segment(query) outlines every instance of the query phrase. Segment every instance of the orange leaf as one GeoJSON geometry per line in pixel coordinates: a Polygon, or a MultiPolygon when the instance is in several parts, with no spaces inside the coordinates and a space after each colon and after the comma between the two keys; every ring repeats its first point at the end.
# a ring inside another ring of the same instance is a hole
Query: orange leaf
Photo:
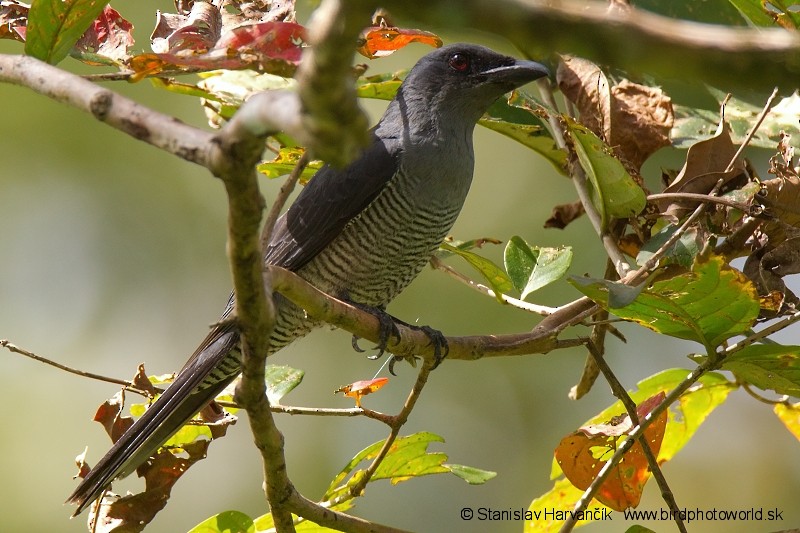
{"type": "Polygon", "coordinates": [[[421,30],[409,29],[403,29],[395,27],[373,26],[365,29],[362,33],[362,43],[357,51],[369,59],[386,56],[414,42],[426,44],[437,48],[442,46],[442,40],[435,34],[421,30]]]}
{"type": "Polygon", "coordinates": [[[388,382],[388,378],[383,377],[370,380],[364,380],[355,382],[341,387],[333,393],[343,392],[346,396],[355,398],[357,407],[361,407],[361,398],[366,395],[374,392],[380,389],[388,382]]]}
{"type": "MultiPolygon", "coordinates": [[[[633,427],[628,415],[623,414],[604,424],[585,426],[563,439],[555,451],[555,457],[567,478],[576,487],[582,490],[587,489],[633,427]]],[[[638,441],[629,450],[607,478],[598,491],[596,497],[598,501],[615,510],[619,511],[638,506],[644,486],[651,474],[641,445],[638,441]]],[[[666,409],[658,417],[644,432],[644,436],[649,445],[653,455],[657,456],[664,436],[668,415],[666,409]]],[[[661,392],[641,403],[637,408],[637,413],[640,419],[644,417],[665,398],[665,393],[661,392]]]]}

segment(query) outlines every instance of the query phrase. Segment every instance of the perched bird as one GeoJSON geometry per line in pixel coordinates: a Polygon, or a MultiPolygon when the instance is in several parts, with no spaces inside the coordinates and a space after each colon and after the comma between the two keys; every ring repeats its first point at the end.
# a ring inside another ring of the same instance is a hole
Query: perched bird
{"type": "MultiPolygon", "coordinates": [[[[417,276],[453,225],[463,205],[472,180],[474,160],[472,136],[475,125],[491,104],[503,94],[549,73],[540,63],[515,59],[473,44],[453,44],[436,50],[421,58],[409,73],[379,123],[371,130],[371,143],[353,163],[342,169],[322,167],[277,223],[263,257],[266,263],[293,271],[324,292],[364,306],[383,308],[417,276]]],[[[212,329],[167,389],[97,463],[67,500],[77,505],[77,515],[115,479],[131,473],[240,374],[239,335],[234,321],[222,321],[212,329]]],[[[321,325],[279,294],[275,294],[276,322],[271,339],[270,354],[321,325]]],[[[223,317],[232,314],[232,298],[223,317]]]]}

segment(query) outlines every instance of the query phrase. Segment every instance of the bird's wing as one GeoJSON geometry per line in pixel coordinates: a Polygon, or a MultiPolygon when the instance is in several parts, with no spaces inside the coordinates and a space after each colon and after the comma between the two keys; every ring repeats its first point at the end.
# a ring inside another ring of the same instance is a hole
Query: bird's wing
{"type": "Polygon", "coordinates": [[[265,263],[296,271],[313,258],[342,232],[345,226],[374,200],[397,171],[397,151],[392,149],[395,139],[380,139],[373,134],[372,142],[356,161],[343,169],[336,169],[327,165],[320,169],[283,216],[276,223],[271,240],[265,250],[265,263]]]}

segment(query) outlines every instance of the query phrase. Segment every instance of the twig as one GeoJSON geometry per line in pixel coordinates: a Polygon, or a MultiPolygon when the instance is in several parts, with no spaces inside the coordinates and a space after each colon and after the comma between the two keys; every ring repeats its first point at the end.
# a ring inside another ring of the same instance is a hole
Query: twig
{"type": "Polygon", "coordinates": [[[295,187],[310,160],[307,150],[302,155],[281,187],[273,203],[267,216],[262,230],[261,241],[261,246],[264,250],[269,242],[275,225],[285,204],[295,187]]]}
{"type": "Polygon", "coordinates": [[[151,395],[147,392],[132,386],[130,381],[97,374],[69,367],[19,347],[6,339],[0,339],[0,347],[3,347],[12,352],[20,354],[35,360],[76,375],[100,381],[123,386],[127,390],[148,397],[151,395]]]}
{"type": "Polygon", "coordinates": [[[185,124],[171,116],[160,113],[139,104],[112,91],[85,80],[79,76],[47,64],[29,56],[13,56],[0,54],[0,81],[23,86],[57,101],[91,114],[98,120],[133,137],[191,162],[208,167],[208,151],[214,136],[210,133],[185,124]]]}
{"type": "Polygon", "coordinates": [[[630,269],[629,265],[612,235],[603,226],[601,218],[592,201],[588,186],[588,181],[585,173],[573,151],[569,149],[568,144],[565,139],[559,117],[554,114],[558,108],[550,84],[539,83],[540,92],[544,101],[551,110],[548,114],[548,120],[557,147],[569,153],[568,161],[569,173],[581,203],[589,220],[599,237],[620,278],[624,277],[630,269]]]}
{"type": "MultiPolygon", "coordinates": [[[[597,308],[590,300],[583,298],[560,308],[540,322],[531,332],[505,335],[446,337],[449,349],[447,359],[473,360],[485,357],[520,355],[549,352],[556,349],[582,345],[585,341],[581,339],[557,339],[558,334],[566,328],[580,322],[597,308]]],[[[311,317],[339,327],[362,338],[379,343],[379,320],[373,315],[348,303],[325,294],[292,272],[273,266],[269,266],[274,289],[305,310],[311,317]]],[[[419,355],[430,361],[434,361],[435,351],[426,332],[397,323],[400,339],[392,337],[387,345],[387,351],[402,356],[419,355]]]]}
{"type": "MultiPolygon", "coordinates": [[[[686,533],[686,527],[680,515],[680,509],[677,504],[668,483],[661,470],[656,457],[643,433],[637,438],[654,478],[661,489],[662,497],[672,512],[675,522],[680,532],[686,533]]],[[[589,345],[589,352],[593,356],[597,366],[610,386],[613,394],[622,402],[633,425],[638,426],[640,422],[635,403],[615,375],[604,358],[589,345]]],[[[575,515],[570,514],[561,529],[561,533],[573,530],[576,524],[575,515]]]]}
{"type": "MultiPolygon", "coordinates": [[[[430,260],[431,266],[435,269],[443,272],[452,278],[481,293],[496,299],[496,293],[488,287],[471,279],[452,268],[436,256],[432,256],[430,260]]],[[[540,315],[545,316],[552,314],[557,308],[539,305],[527,302],[504,294],[500,294],[500,298],[506,303],[523,310],[540,315]]]]}
{"type": "Polygon", "coordinates": [[[774,88],[757,118],[754,124],[742,142],[726,168],[724,172],[726,173],[731,171],[744,150],[749,144],[769,112],[775,99],[777,96],[779,91],[778,87],[774,87],[774,88]]]}
{"type": "Polygon", "coordinates": [[[627,434],[629,438],[622,442],[613,455],[603,467],[573,508],[573,513],[577,513],[586,509],[598,490],[606,480],[613,469],[617,467],[622,458],[639,438],[643,436],[644,432],[658,417],[665,410],[676,401],[706,373],[714,368],[715,362],[710,358],[691,372],[682,382],[666,395],[665,399],[660,403],[649,413],[627,434]]]}
{"type": "Polygon", "coordinates": [[[662,199],[695,200],[701,202],[713,203],[737,209],[749,214],[751,213],[752,207],[740,202],[717,196],[713,196],[705,194],[691,193],[657,193],[646,196],[648,201],[654,201],[662,199]]]}

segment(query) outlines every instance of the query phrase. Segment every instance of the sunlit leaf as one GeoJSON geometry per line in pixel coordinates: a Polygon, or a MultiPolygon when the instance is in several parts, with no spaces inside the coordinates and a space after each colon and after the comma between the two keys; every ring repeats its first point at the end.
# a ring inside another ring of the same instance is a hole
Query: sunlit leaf
{"type": "Polygon", "coordinates": [[[253,520],[247,515],[238,511],[225,511],[207,519],[190,529],[188,533],[254,533],[256,530],[253,520]]]}
{"type": "MultiPolygon", "coordinates": [[[[692,437],[698,428],[715,409],[724,402],[730,392],[737,389],[737,385],[726,379],[722,374],[710,372],[703,375],[695,385],[682,395],[677,403],[670,406],[668,410],[669,416],[660,452],[657,457],[659,464],[671,460],[692,437]]],[[[634,402],[639,403],[662,392],[668,393],[680,384],[692,371],[684,369],[669,369],[650,376],[639,382],[635,391],[628,391],[634,402]]],[[[622,403],[619,400],[585,423],[585,425],[600,424],[624,410],[622,403]]],[[[559,477],[562,473],[555,459],[552,464],[551,479],[559,477]]]]}
{"type": "MultiPolygon", "coordinates": [[[[440,452],[428,452],[427,447],[434,442],[444,442],[443,437],[427,432],[422,432],[397,438],[385,458],[381,463],[371,480],[388,479],[394,484],[416,477],[433,474],[452,473],[472,484],[481,483],[494,477],[494,473],[460,465],[446,464],[447,455],[440,452]]],[[[346,494],[352,486],[364,476],[364,470],[355,469],[363,461],[372,461],[377,455],[385,442],[379,441],[359,452],[333,480],[322,500],[332,500],[335,496],[346,494]]]]}
{"type": "Polygon", "coordinates": [[[696,263],[691,271],[655,281],[641,292],[631,304],[625,307],[613,308],[609,305],[609,292],[613,282],[588,278],[570,278],[573,285],[586,295],[621,318],[636,322],[659,333],[701,343],[710,351],[732,336],[743,333],[751,327],[759,312],[759,301],[753,284],[740,272],[728,266],[721,257],[714,256],[696,263]]]}
{"type": "Polygon", "coordinates": [[[601,215],[603,227],[607,228],[612,218],[625,219],[636,215],[644,209],[646,202],[643,190],[629,175],[620,161],[612,155],[606,144],[587,128],[567,118],[567,125],[580,163],[591,183],[595,207],[601,215]]]}
{"type": "Polygon", "coordinates": [[[65,58],[82,35],[103,10],[107,2],[103,0],[33,0],[29,13],[25,49],[26,54],[55,65],[65,58]]]}
{"type": "MultiPolygon", "coordinates": [[[[630,417],[622,412],[601,423],[582,426],[579,430],[562,439],[555,451],[555,458],[567,478],[579,489],[586,491],[633,427],[630,417]]],[[[638,506],[645,485],[651,474],[646,457],[640,442],[636,442],[610,472],[608,476],[597,492],[596,497],[600,502],[615,510],[619,511],[638,506]]],[[[664,435],[668,417],[667,410],[661,412],[642,434],[654,456],[658,455],[664,435]]],[[[666,394],[662,391],[642,402],[637,408],[637,416],[642,419],[664,400],[666,394]]]]}
{"type": "Polygon", "coordinates": [[[748,346],[730,355],[724,359],[722,369],[734,372],[738,379],[745,381],[765,390],[772,390],[780,394],[795,396],[800,398],[800,346],[787,346],[772,344],[757,344],[748,346]]]}
{"type": "Polygon", "coordinates": [[[800,404],[796,403],[791,405],[782,404],[775,404],[774,411],[776,415],[796,439],[800,440],[800,404]]]}
{"type": "MultiPolygon", "coordinates": [[[[781,131],[792,134],[792,146],[800,147],[800,125],[796,119],[800,112],[800,94],[796,91],[789,96],[779,99],[771,109],[749,143],[749,146],[774,149],[777,145],[781,131]]],[[[675,105],[676,119],[670,135],[675,146],[679,148],[687,148],[699,141],[710,138],[716,133],[719,120],[719,109],[711,110],[675,105]]],[[[725,119],[730,125],[733,142],[738,146],[748,134],[752,126],[753,118],[760,113],[762,107],[753,105],[734,97],[729,99],[725,107],[725,119]]],[[[727,97],[727,93],[709,87],[708,90],[714,98],[721,102],[727,97]]]]}
{"type": "Polygon", "coordinates": [[[504,252],[504,264],[509,277],[517,290],[521,292],[521,298],[525,299],[529,294],[561,278],[570,266],[573,254],[571,247],[550,248],[530,246],[525,240],[518,236],[514,236],[509,241],[504,252]]]}
{"type": "MultiPolygon", "coordinates": [[[[552,489],[533,501],[529,507],[524,526],[524,533],[554,533],[559,531],[564,521],[570,516],[577,502],[581,498],[583,491],[579,490],[566,479],[560,479],[555,482],[552,489]]],[[[577,517],[577,525],[583,525],[598,520],[608,519],[611,515],[610,509],[593,499],[587,507],[586,512],[577,517]]]]}
{"type": "MultiPolygon", "coordinates": [[[[257,171],[272,179],[279,178],[292,172],[306,150],[298,147],[283,147],[273,160],[260,163],[257,167],[257,171]]],[[[300,177],[300,184],[306,184],[323,165],[322,161],[316,160],[307,164],[300,177]]]]}

